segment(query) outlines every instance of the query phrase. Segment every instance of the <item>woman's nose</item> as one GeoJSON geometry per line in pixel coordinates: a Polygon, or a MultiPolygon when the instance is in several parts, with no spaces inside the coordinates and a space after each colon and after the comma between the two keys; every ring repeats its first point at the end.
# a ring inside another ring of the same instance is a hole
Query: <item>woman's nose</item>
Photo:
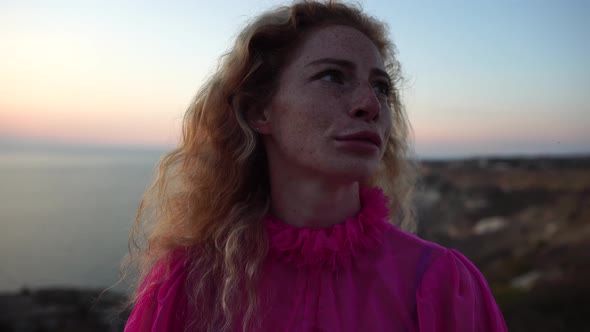
{"type": "Polygon", "coordinates": [[[362,82],[364,83],[359,83],[354,94],[352,106],[348,114],[352,117],[362,119],[369,121],[377,119],[381,111],[381,103],[377,97],[375,92],[368,82],[362,82]]]}

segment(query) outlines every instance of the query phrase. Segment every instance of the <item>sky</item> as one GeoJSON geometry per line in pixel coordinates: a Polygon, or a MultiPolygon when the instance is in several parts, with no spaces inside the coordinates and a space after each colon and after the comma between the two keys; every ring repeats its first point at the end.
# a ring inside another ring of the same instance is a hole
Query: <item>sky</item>
{"type": "MultiPolygon", "coordinates": [[[[64,1],[0,1],[0,140],[30,140],[119,145],[172,146],[178,141],[183,114],[200,85],[215,68],[219,56],[229,49],[236,34],[250,19],[266,9],[290,2],[265,0],[187,1],[64,1]]],[[[405,80],[402,89],[402,98],[414,130],[414,147],[419,156],[432,157],[486,155],[517,155],[590,153],[590,1],[507,1],[386,1],[360,0],[365,11],[387,23],[398,52],[405,80]]]]}

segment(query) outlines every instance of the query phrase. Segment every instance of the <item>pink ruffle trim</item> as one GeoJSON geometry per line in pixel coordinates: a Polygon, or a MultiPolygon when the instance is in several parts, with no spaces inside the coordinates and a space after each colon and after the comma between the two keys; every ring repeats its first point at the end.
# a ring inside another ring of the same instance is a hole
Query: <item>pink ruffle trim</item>
{"type": "Polygon", "coordinates": [[[352,256],[358,253],[378,246],[382,235],[388,226],[387,220],[389,213],[387,206],[387,199],[380,188],[360,188],[361,209],[355,217],[348,218],[342,223],[326,228],[306,228],[289,225],[270,215],[265,216],[265,225],[269,235],[270,247],[269,254],[294,263],[299,267],[314,266],[327,266],[333,269],[348,265],[352,256]]]}

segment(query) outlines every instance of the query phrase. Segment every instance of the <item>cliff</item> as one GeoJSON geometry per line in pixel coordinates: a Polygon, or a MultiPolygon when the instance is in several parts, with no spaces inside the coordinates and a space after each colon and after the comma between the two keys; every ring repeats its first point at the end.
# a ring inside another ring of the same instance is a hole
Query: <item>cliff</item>
{"type": "Polygon", "coordinates": [[[503,312],[511,331],[590,331],[590,229],[590,158],[538,158],[534,159],[478,159],[449,162],[424,162],[422,190],[418,196],[420,219],[419,236],[461,250],[477,265],[486,277],[503,312]]]}

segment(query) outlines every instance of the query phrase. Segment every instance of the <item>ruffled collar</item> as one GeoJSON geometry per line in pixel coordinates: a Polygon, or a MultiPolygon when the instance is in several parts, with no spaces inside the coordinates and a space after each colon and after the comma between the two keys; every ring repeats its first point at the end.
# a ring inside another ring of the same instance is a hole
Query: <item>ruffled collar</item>
{"type": "Polygon", "coordinates": [[[387,199],[380,188],[360,188],[361,209],[356,216],[347,219],[343,222],[327,228],[309,228],[292,226],[269,214],[264,219],[265,227],[269,236],[269,255],[294,263],[299,267],[312,266],[327,266],[333,269],[339,266],[347,265],[352,257],[360,252],[376,247],[380,242],[382,234],[388,226],[387,220],[389,213],[387,206],[387,199]]]}

